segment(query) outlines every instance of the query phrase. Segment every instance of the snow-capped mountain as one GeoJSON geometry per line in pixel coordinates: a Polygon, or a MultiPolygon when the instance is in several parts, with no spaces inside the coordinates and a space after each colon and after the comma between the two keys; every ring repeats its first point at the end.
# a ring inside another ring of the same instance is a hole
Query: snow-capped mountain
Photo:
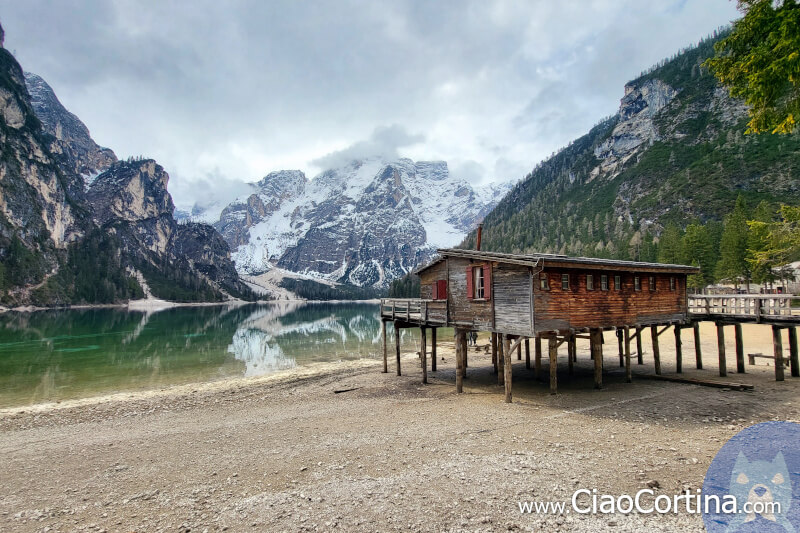
{"type": "Polygon", "coordinates": [[[251,186],[253,193],[239,198],[223,209],[218,222],[214,224],[230,245],[237,268],[241,274],[258,274],[276,267],[310,277],[362,286],[384,287],[431,257],[437,247],[455,246],[510,189],[510,183],[474,188],[467,182],[450,175],[446,161],[415,162],[407,158],[388,162],[380,157],[351,162],[342,168],[328,170],[309,180],[303,172],[295,170],[273,172],[251,186]]]}

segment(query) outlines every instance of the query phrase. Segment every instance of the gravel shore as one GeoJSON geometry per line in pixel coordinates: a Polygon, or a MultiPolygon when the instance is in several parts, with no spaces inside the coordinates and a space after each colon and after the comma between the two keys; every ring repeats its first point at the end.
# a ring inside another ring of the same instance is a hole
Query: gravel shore
{"type": "MultiPolygon", "coordinates": [[[[657,494],[671,495],[698,488],[715,453],[731,436],[749,425],[766,420],[800,420],[800,378],[775,383],[772,366],[748,366],[746,376],[735,375],[735,363],[729,363],[729,380],[752,383],[756,390],[743,392],[639,379],[628,385],[616,361],[614,334],[607,334],[605,388],[593,391],[588,347],[579,342],[579,362],[573,377],[560,365],[558,395],[549,395],[546,376],[539,382],[521,361],[514,364],[514,403],[505,405],[487,354],[470,347],[469,374],[463,395],[455,395],[452,343],[442,343],[438,372],[429,372],[430,384],[422,386],[417,354],[403,354],[403,377],[381,373],[380,362],[369,360],[312,366],[263,378],[235,380],[142,393],[0,411],[0,530],[7,531],[458,531],[555,530],[604,531],[704,531],[701,517],[683,513],[665,515],[521,514],[518,501],[569,501],[577,488],[597,489],[598,494],[632,494],[651,485],[657,494]]],[[[716,352],[707,347],[705,371],[685,363],[686,376],[716,378],[716,352]]],[[[672,373],[673,352],[663,345],[664,373],[672,373]]],[[[644,366],[634,366],[635,373],[653,371],[648,342],[644,366]]],[[[693,359],[691,339],[684,343],[684,361],[693,359]]],[[[752,333],[746,343],[766,343],[752,333]]]]}

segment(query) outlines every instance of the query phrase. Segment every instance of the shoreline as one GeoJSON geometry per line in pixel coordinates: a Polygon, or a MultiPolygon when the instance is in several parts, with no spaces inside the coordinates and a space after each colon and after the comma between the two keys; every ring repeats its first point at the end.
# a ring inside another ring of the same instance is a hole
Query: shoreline
{"type": "Polygon", "coordinates": [[[74,304],[62,306],[43,307],[39,306],[20,306],[11,308],[0,305],[0,313],[29,313],[43,311],[62,311],[96,309],[127,309],[132,311],[153,312],[169,309],[183,307],[243,306],[248,305],[265,305],[298,302],[315,304],[326,303],[332,304],[365,303],[378,304],[381,299],[351,300],[310,300],[297,298],[299,299],[265,300],[248,301],[239,299],[235,299],[217,302],[178,302],[156,299],[149,299],[133,300],[125,303],[107,304],[74,304]]]}
{"type": "Polygon", "coordinates": [[[220,394],[232,389],[257,387],[267,384],[282,384],[335,374],[347,371],[379,366],[381,362],[376,359],[363,358],[353,360],[313,363],[258,376],[229,377],[216,380],[178,384],[160,388],[114,392],[79,398],[0,408],[0,420],[25,414],[35,415],[70,409],[92,407],[104,404],[123,404],[146,400],[154,400],[176,398],[196,393],[220,394]]]}

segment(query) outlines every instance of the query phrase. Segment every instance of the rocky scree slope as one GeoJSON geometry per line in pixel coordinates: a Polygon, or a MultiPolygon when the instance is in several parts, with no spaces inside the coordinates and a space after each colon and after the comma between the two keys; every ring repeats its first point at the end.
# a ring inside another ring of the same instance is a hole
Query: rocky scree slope
{"type": "MultiPolygon", "coordinates": [[[[762,201],[800,203],[800,136],[744,135],[747,109],[741,102],[732,98],[701,65],[713,52],[714,39],[708,39],[627,84],[617,114],[606,119],[551,158],[537,165],[485,218],[482,249],[507,252],[546,252],[640,260],[640,245],[645,238],[655,238],[670,221],[682,227],[693,221],[721,220],[732,208],[739,193],[752,205],[762,201]]],[[[475,246],[474,231],[462,244],[466,248],[475,246]]]]}
{"type": "Polygon", "coordinates": [[[313,278],[365,287],[384,288],[390,283],[431,258],[437,247],[457,244],[509,190],[508,184],[477,188],[451,175],[445,161],[415,162],[409,159],[390,161],[377,157],[351,162],[343,167],[328,170],[309,180],[302,171],[292,170],[270,173],[260,181],[251,185],[253,192],[236,200],[225,208],[215,226],[230,244],[239,273],[258,274],[276,267],[313,278]]]}

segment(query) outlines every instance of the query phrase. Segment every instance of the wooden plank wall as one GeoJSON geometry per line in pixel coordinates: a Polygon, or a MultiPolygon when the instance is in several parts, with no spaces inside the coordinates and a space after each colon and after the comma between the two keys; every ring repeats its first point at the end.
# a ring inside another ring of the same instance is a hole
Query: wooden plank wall
{"type": "Polygon", "coordinates": [[[531,303],[530,272],[529,267],[511,264],[495,264],[493,271],[493,294],[495,310],[495,329],[500,332],[524,335],[532,335],[531,316],[531,303]]]}
{"type": "MultiPolygon", "coordinates": [[[[439,280],[447,280],[447,270],[446,261],[442,261],[420,273],[420,298],[425,299],[432,299],[433,293],[433,284],[439,280]]],[[[449,286],[448,288],[448,295],[449,293],[449,286]]]]}
{"type": "Polygon", "coordinates": [[[594,270],[546,268],[542,273],[549,276],[550,290],[540,290],[538,276],[534,276],[535,331],[565,330],[571,328],[597,328],[646,323],[663,323],[685,319],[687,307],[685,291],[686,274],[660,273],[637,273],[594,270]],[[594,275],[594,290],[590,291],[586,288],[586,273],[594,275]],[[601,277],[605,273],[609,278],[609,290],[601,291],[601,277]],[[569,274],[570,288],[566,291],[562,290],[562,274],[569,274]],[[622,288],[616,291],[614,284],[614,275],[622,275],[622,288]],[[656,291],[649,291],[649,278],[652,274],[656,279],[656,291]],[[641,280],[641,291],[634,291],[634,278],[637,274],[641,280]],[[676,278],[675,291],[670,290],[670,277],[676,278]]]}
{"type": "Polygon", "coordinates": [[[467,299],[466,268],[472,265],[477,266],[483,264],[466,259],[449,257],[447,261],[449,265],[448,301],[451,322],[469,324],[480,330],[492,330],[492,304],[491,300],[480,301],[467,299]]]}

